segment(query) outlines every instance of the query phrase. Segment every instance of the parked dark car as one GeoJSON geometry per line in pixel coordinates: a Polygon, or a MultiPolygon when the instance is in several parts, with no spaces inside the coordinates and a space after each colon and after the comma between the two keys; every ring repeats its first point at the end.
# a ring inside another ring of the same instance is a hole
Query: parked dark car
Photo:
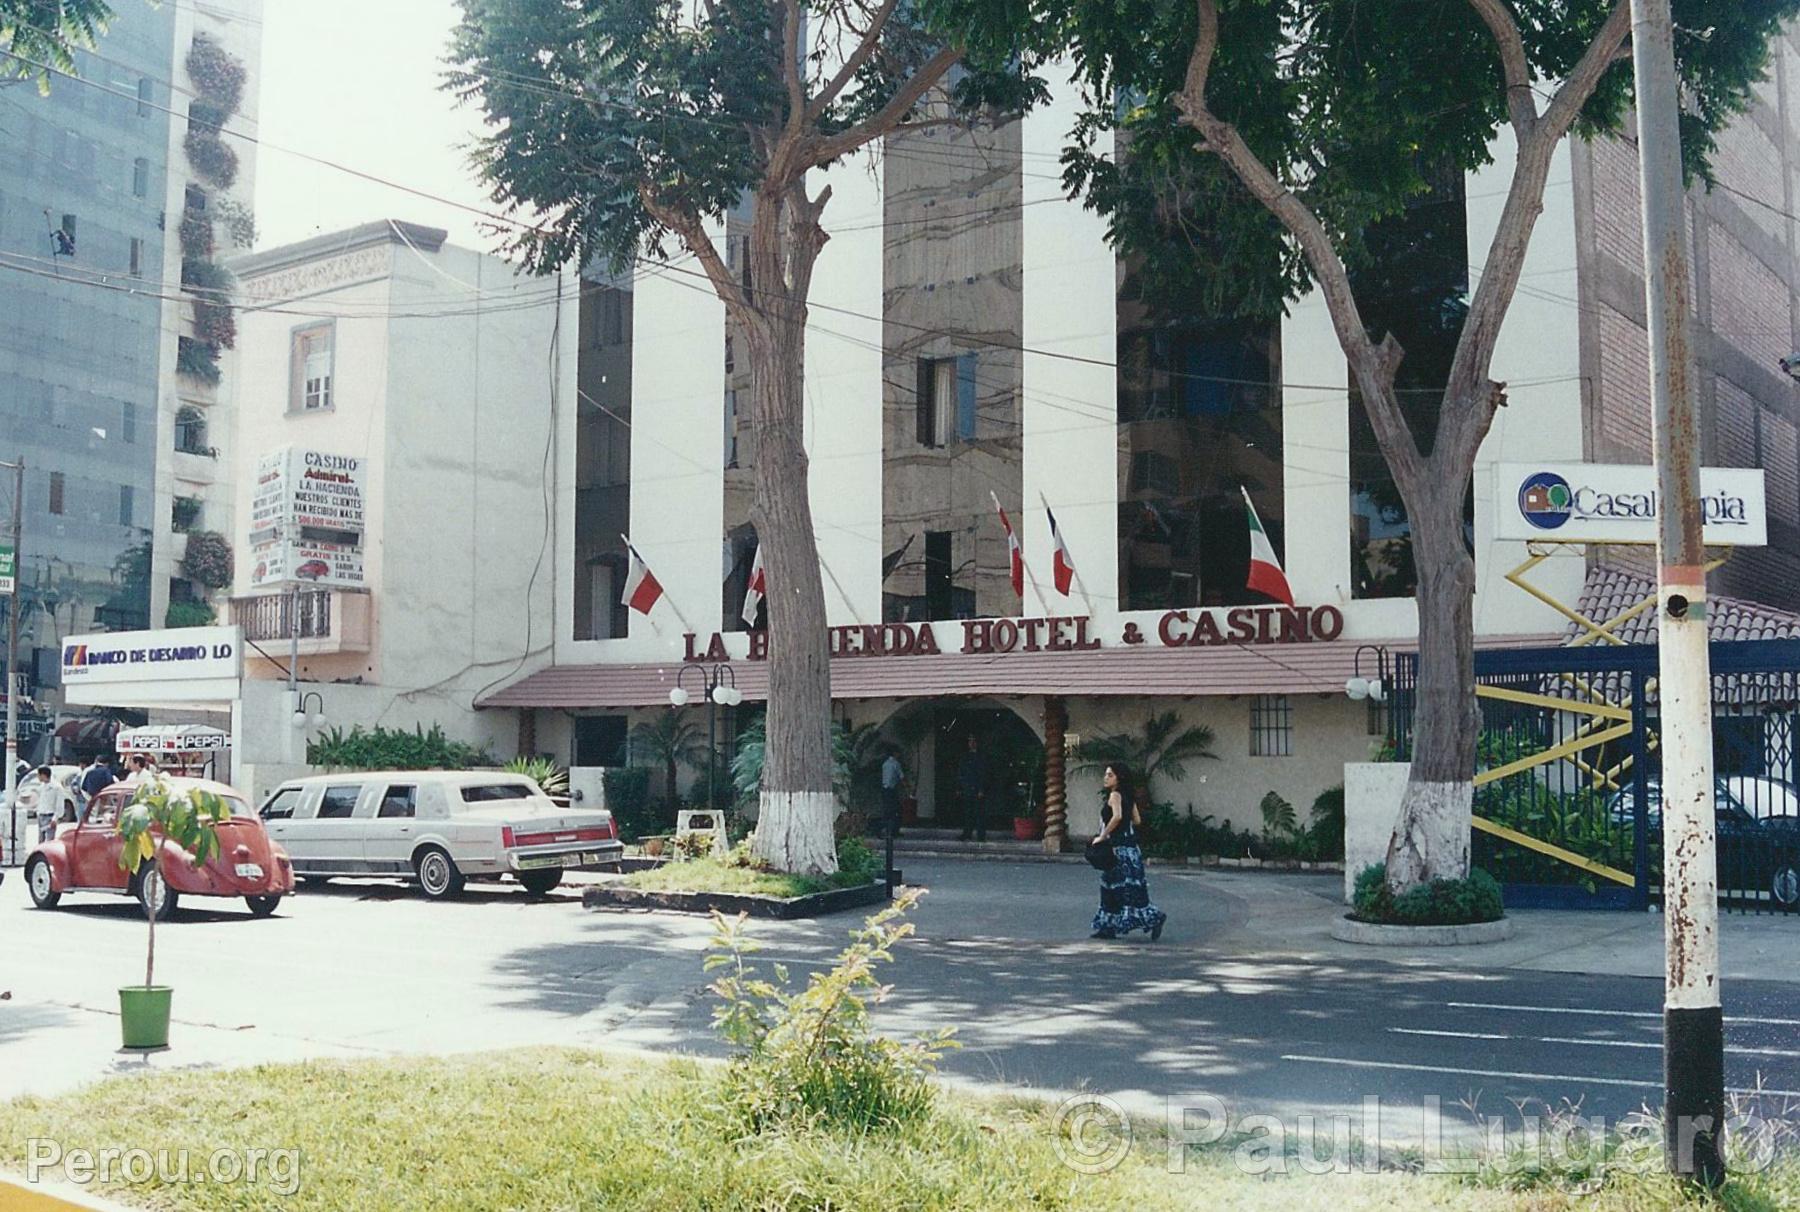
{"type": "MultiPolygon", "coordinates": [[[[1793,810],[1800,801],[1790,785],[1762,777],[1732,776],[1715,779],[1715,819],[1719,889],[1721,894],[1767,894],[1776,905],[1787,911],[1800,910],[1800,815],[1793,810]]],[[[1658,780],[1645,782],[1645,815],[1653,854],[1661,850],[1661,789],[1658,780]]],[[[1630,825],[1634,815],[1633,789],[1629,787],[1612,797],[1608,809],[1615,823],[1630,825]]]]}

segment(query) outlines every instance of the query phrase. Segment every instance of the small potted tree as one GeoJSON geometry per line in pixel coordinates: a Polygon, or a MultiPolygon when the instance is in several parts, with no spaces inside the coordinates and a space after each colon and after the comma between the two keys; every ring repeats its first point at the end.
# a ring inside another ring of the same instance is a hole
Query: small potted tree
{"type": "Polygon", "coordinates": [[[163,776],[157,775],[143,782],[120,814],[116,828],[123,841],[119,865],[139,878],[148,927],[146,971],[144,985],[119,988],[124,1048],[158,1049],[168,1045],[172,988],[154,985],[154,927],[166,899],[158,866],[159,859],[169,859],[179,853],[198,868],[218,852],[217,824],[230,818],[230,809],[220,796],[201,789],[175,790],[163,776]]]}

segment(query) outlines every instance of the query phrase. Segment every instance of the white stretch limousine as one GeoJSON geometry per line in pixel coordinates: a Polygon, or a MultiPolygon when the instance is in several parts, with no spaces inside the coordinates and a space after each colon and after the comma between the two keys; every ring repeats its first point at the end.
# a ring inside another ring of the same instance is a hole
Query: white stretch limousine
{"type": "Polygon", "coordinates": [[[511,875],[537,896],[557,887],[565,869],[593,870],[614,866],[624,851],[609,811],[572,809],[550,798],[528,777],[498,772],[387,772],[313,776],[283,783],[264,801],[260,813],[270,836],[288,852],[296,875],[317,882],[336,876],[411,877],[433,898],[456,895],[468,879],[492,880],[511,875]]]}

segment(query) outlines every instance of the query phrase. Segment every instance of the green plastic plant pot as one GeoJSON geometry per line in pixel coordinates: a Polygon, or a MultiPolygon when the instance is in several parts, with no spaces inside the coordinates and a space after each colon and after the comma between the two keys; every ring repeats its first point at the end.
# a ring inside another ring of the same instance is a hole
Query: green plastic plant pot
{"type": "Polygon", "coordinates": [[[122,1023],[123,1047],[130,1049],[146,1049],[168,1047],[172,986],[132,986],[119,989],[122,1023]]]}

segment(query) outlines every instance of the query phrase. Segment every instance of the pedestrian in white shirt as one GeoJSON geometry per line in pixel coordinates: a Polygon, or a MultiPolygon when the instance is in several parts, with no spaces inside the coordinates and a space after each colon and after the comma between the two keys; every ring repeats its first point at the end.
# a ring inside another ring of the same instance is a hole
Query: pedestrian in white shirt
{"type": "Polygon", "coordinates": [[[52,769],[47,765],[36,768],[34,789],[36,794],[35,810],[39,826],[39,841],[48,841],[54,836],[56,823],[67,815],[67,819],[74,820],[74,806],[68,789],[54,779],[52,769]]]}

